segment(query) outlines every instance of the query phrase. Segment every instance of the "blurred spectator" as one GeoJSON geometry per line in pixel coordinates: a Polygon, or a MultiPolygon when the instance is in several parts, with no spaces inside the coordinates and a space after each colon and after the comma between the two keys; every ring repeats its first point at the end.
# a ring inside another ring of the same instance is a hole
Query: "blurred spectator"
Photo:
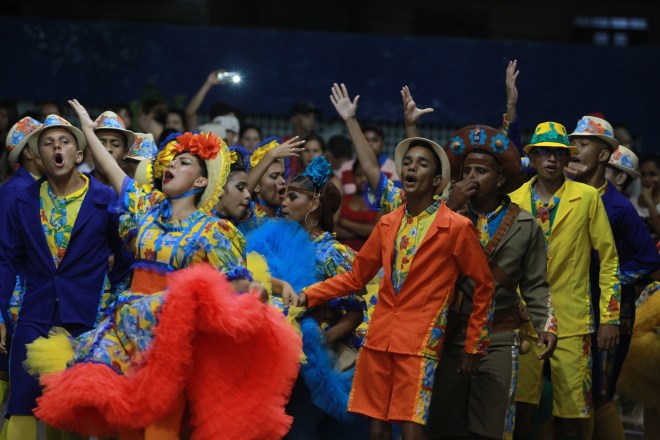
{"type": "Polygon", "coordinates": [[[261,131],[257,126],[253,125],[243,125],[240,130],[239,141],[239,145],[243,146],[248,152],[252,153],[258,143],[259,144],[263,139],[261,131]]]}
{"type": "Polygon", "coordinates": [[[63,116],[63,110],[61,105],[57,101],[53,100],[44,101],[41,105],[41,116],[40,120],[43,121],[47,118],[47,116],[52,114],[60,116],[63,116]]]}
{"type": "Polygon", "coordinates": [[[326,149],[326,145],[324,140],[317,134],[314,133],[309,135],[304,138],[305,142],[304,146],[305,148],[301,155],[301,161],[304,169],[311,163],[314,158],[319,156],[323,156],[326,149]]]}
{"type": "Polygon", "coordinates": [[[160,139],[167,120],[168,110],[166,102],[159,99],[150,98],[143,101],[141,105],[138,121],[138,127],[141,132],[147,133],[151,133],[155,139],[160,139]]]}
{"type": "Polygon", "coordinates": [[[130,130],[133,128],[133,123],[132,110],[129,104],[123,103],[118,103],[111,105],[108,109],[113,112],[117,114],[121,118],[124,123],[125,127],[130,130]]]}
{"type": "Polygon", "coordinates": [[[169,109],[167,115],[166,121],[165,128],[170,128],[182,133],[186,131],[185,114],[183,110],[179,109],[169,109]]]}
{"type": "Polygon", "coordinates": [[[205,132],[211,132],[217,135],[225,141],[229,145],[234,145],[238,142],[240,129],[239,119],[236,116],[228,114],[228,115],[215,116],[210,123],[199,125],[198,130],[205,132]]]}
{"type": "Polygon", "coordinates": [[[9,163],[8,157],[8,153],[6,150],[6,139],[11,127],[17,120],[17,109],[15,104],[11,102],[0,102],[0,185],[6,181],[10,176],[12,172],[12,168],[9,163]]]}
{"type": "Polygon", "coordinates": [[[357,159],[353,163],[352,173],[354,182],[356,186],[356,190],[354,194],[344,194],[342,201],[341,213],[335,229],[339,241],[349,246],[356,251],[359,251],[371,233],[381,212],[370,210],[365,200],[368,182],[364,173],[357,159]]]}
{"type": "Polygon", "coordinates": [[[341,167],[347,162],[351,161],[353,154],[353,145],[348,137],[341,135],[335,135],[329,139],[325,153],[326,160],[330,163],[334,173],[337,177],[341,178],[341,167]]]}
{"type": "MultiPolygon", "coordinates": [[[[215,86],[228,84],[229,79],[219,79],[218,74],[225,71],[223,68],[210,73],[207,78],[193,98],[191,100],[185,110],[185,120],[187,124],[187,130],[194,130],[198,129],[198,111],[210,90],[215,86]]],[[[239,123],[242,116],[241,112],[232,106],[222,101],[218,101],[211,106],[209,113],[209,120],[213,122],[217,116],[226,116],[230,115],[239,118],[239,123]]]]}
{"type": "MultiPolygon", "coordinates": [[[[374,125],[367,125],[363,128],[363,132],[371,148],[377,156],[383,173],[398,186],[400,186],[399,176],[397,175],[394,161],[383,152],[385,145],[383,131],[378,127],[374,125]]],[[[352,175],[353,161],[348,161],[343,164],[340,170],[340,177],[346,194],[351,194],[355,193],[356,189],[355,183],[352,175]]]]}
{"type": "Polygon", "coordinates": [[[641,190],[640,195],[631,197],[631,201],[646,224],[655,242],[660,239],[660,155],[654,154],[642,158],[639,165],[641,174],[641,190]]]}
{"type": "MultiPolygon", "coordinates": [[[[320,116],[321,112],[312,102],[301,100],[294,103],[290,112],[290,119],[292,123],[292,136],[284,138],[287,140],[298,135],[302,140],[311,135],[316,134],[316,125],[320,116]]],[[[290,164],[291,170],[291,176],[296,176],[304,171],[305,167],[299,158],[293,157],[290,164]]]]}

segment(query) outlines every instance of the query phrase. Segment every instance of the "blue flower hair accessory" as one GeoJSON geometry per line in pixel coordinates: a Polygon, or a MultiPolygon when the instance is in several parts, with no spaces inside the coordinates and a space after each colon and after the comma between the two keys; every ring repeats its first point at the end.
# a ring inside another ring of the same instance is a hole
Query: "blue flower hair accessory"
{"type": "Polygon", "coordinates": [[[231,162],[233,164],[240,159],[242,165],[248,172],[250,168],[250,153],[243,146],[239,145],[234,145],[229,147],[230,152],[231,162]]]}
{"type": "Polygon", "coordinates": [[[307,167],[303,175],[310,177],[316,191],[320,193],[320,190],[328,181],[332,174],[332,170],[330,165],[324,157],[320,156],[319,157],[315,157],[312,161],[307,167]]]}

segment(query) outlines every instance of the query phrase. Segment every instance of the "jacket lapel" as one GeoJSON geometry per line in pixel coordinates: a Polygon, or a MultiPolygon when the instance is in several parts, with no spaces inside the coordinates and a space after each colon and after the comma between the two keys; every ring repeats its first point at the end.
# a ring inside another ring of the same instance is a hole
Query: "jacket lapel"
{"type": "Polygon", "coordinates": [[[96,183],[91,176],[89,179],[89,186],[82,203],[72,230],[70,241],[71,242],[75,236],[88,221],[92,218],[99,208],[107,208],[107,203],[96,188],[96,183]]]}
{"type": "Polygon", "coordinates": [[[383,218],[383,236],[385,252],[385,261],[383,262],[384,276],[387,282],[393,288],[391,277],[392,273],[392,266],[394,262],[394,247],[397,233],[403,219],[405,210],[405,204],[403,206],[394,211],[389,215],[383,218]]]}
{"type": "Polygon", "coordinates": [[[437,212],[434,220],[422,241],[419,246],[416,252],[419,252],[425,245],[428,241],[433,239],[436,235],[437,229],[442,228],[448,228],[450,219],[449,212],[450,211],[443,202],[441,202],[437,212]]]}
{"type": "Polygon", "coordinates": [[[573,209],[575,205],[581,198],[581,194],[575,183],[569,179],[566,179],[566,184],[563,195],[562,195],[552,227],[553,232],[558,227],[573,209]]]}
{"type": "Polygon", "coordinates": [[[22,214],[28,229],[42,254],[41,256],[44,260],[48,261],[51,268],[55,270],[55,264],[45,236],[41,220],[40,197],[40,185],[46,179],[42,178],[37,181],[32,183],[28,188],[26,192],[26,197],[22,198],[21,202],[25,203],[27,208],[22,214]]]}

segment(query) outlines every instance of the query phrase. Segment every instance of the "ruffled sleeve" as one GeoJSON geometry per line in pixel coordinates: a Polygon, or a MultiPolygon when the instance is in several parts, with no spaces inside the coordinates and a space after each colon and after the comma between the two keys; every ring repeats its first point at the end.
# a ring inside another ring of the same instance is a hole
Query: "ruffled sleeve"
{"type": "MultiPolygon", "coordinates": [[[[352,267],[352,263],[355,258],[355,252],[348,247],[332,238],[329,238],[321,244],[317,257],[317,274],[321,281],[340,274],[344,274],[351,271],[352,267]]],[[[366,309],[366,304],[362,295],[366,294],[366,288],[356,292],[349,292],[345,296],[328,301],[331,307],[349,311],[355,310],[364,312],[366,309]]]]}
{"type": "Polygon", "coordinates": [[[126,176],[122,184],[121,192],[109,207],[110,212],[119,215],[119,235],[124,243],[128,243],[137,233],[138,226],[141,218],[156,205],[166,199],[165,195],[161,192],[156,190],[147,191],[145,186],[141,186],[137,181],[126,176]]]}
{"type": "Polygon", "coordinates": [[[382,210],[387,213],[393,211],[405,203],[405,194],[402,189],[396,186],[395,182],[387,178],[385,174],[381,172],[379,181],[376,189],[369,187],[365,195],[367,206],[373,210],[382,210]]]}

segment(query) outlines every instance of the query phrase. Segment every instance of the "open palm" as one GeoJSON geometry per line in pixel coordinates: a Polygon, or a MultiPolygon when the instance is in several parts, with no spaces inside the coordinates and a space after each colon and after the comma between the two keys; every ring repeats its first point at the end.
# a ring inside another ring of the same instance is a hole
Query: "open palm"
{"type": "Polygon", "coordinates": [[[356,116],[357,106],[359,98],[359,94],[352,102],[349,96],[346,86],[342,83],[341,86],[335,83],[331,89],[332,93],[330,99],[339,116],[345,121],[356,116]]]}

